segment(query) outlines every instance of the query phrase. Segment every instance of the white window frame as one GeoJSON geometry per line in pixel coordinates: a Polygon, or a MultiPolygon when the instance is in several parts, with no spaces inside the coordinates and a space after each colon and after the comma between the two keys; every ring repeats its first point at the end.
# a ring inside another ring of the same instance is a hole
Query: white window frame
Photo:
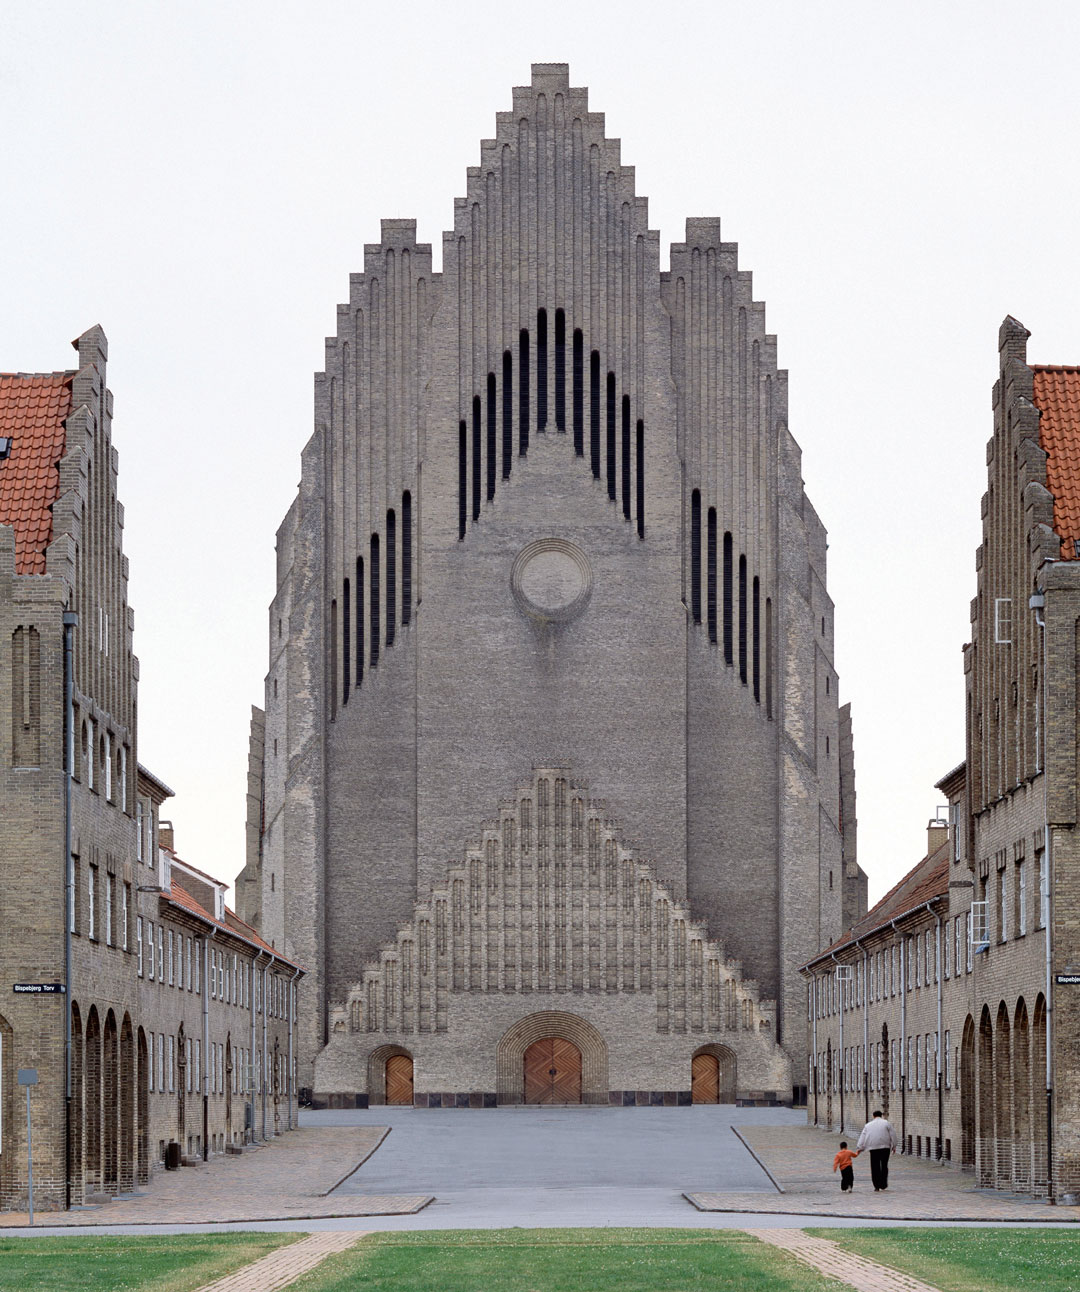
{"type": "Polygon", "coordinates": [[[170,928],[168,932],[168,937],[167,946],[168,950],[167,959],[168,985],[173,986],[175,981],[174,974],[174,931],[170,928]]]}
{"type": "Polygon", "coordinates": [[[1012,644],[1012,597],[999,597],[994,599],[994,644],[1012,644]]]}
{"type": "Polygon", "coordinates": [[[148,978],[151,982],[156,980],[156,967],[154,922],[148,919],[146,928],[149,966],[148,973],[148,978]]]}
{"type": "Polygon", "coordinates": [[[1016,867],[1016,877],[1018,900],[1017,936],[1025,936],[1028,930],[1027,905],[1027,879],[1026,868],[1024,860],[1020,860],[1016,867]]]}
{"type": "Polygon", "coordinates": [[[138,960],[137,965],[138,976],[143,978],[144,974],[143,933],[143,917],[140,915],[136,917],[137,951],[138,960]]]}
{"type": "Polygon", "coordinates": [[[129,950],[129,910],[131,886],[126,881],[123,885],[123,898],[121,912],[121,926],[122,948],[125,952],[129,950]]]}
{"type": "Polygon", "coordinates": [[[92,863],[88,866],[88,938],[95,939],[96,935],[96,886],[97,866],[92,863]]]}
{"type": "Polygon", "coordinates": [[[148,1034],[147,1057],[148,1059],[149,1091],[154,1092],[156,1088],[155,1083],[155,1053],[154,1034],[151,1030],[148,1034]]]}
{"type": "Polygon", "coordinates": [[[112,910],[113,906],[113,891],[114,887],[112,874],[106,870],[105,881],[105,941],[108,946],[113,946],[112,910]]]}
{"type": "Polygon", "coordinates": [[[104,777],[104,788],[106,800],[111,802],[113,797],[112,772],[112,739],[111,734],[107,729],[103,735],[104,745],[103,765],[104,777]]]}
{"type": "Polygon", "coordinates": [[[157,931],[157,972],[159,981],[164,981],[164,946],[163,927],[159,923],[157,931]]]}

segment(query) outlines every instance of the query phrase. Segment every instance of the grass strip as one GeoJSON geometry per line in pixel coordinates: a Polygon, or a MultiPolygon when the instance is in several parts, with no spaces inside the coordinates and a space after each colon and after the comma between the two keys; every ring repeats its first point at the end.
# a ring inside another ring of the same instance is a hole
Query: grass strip
{"type": "Polygon", "coordinates": [[[919,1278],[945,1292],[1015,1292],[1019,1289],[1039,1289],[1043,1292],[1075,1292],[1080,1286],[1080,1229],[1033,1228],[1025,1225],[1014,1229],[924,1228],[819,1228],[806,1231],[828,1239],[853,1252],[919,1278]]]}
{"type": "Polygon", "coordinates": [[[0,1292],[144,1292],[190,1292],[306,1235],[295,1233],[238,1233],[122,1236],[0,1237],[0,1292]]]}
{"type": "Polygon", "coordinates": [[[838,1286],[787,1254],[738,1231],[640,1229],[486,1230],[482,1231],[418,1231],[374,1234],[348,1251],[331,1257],[290,1286],[290,1292],[477,1292],[693,1292],[694,1288],[716,1292],[835,1292],[838,1286]]]}

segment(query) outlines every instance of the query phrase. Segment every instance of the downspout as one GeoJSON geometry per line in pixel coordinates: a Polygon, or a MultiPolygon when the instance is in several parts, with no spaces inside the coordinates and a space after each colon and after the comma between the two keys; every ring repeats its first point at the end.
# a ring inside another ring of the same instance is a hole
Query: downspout
{"type": "MultiPolygon", "coordinates": [[[[1052,1011],[1051,878],[1052,838],[1049,823],[1049,807],[1048,798],[1049,776],[1048,758],[1043,757],[1044,798],[1044,847],[1042,885],[1044,890],[1040,895],[1041,914],[1044,928],[1046,1020],[1045,1033],[1046,1138],[1047,1156],[1047,1185],[1049,1202],[1055,1203],[1053,1161],[1053,1075],[1052,1052],[1052,1011]]],[[[1037,590],[1029,600],[1029,606],[1035,613],[1035,620],[1041,631],[1042,640],[1043,708],[1048,706],[1048,650],[1045,618],[1042,612],[1045,605],[1045,594],[1037,590]]]]}
{"type": "MultiPolygon", "coordinates": [[[[906,1151],[906,1066],[905,1062],[906,1046],[906,1004],[905,961],[905,941],[902,935],[899,942],[900,988],[900,1010],[901,1028],[899,1054],[899,1069],[901,1104],[901,1152],[906,1151]]],[[[895,934],[897,921],[895,919],[889,922],[895,934]]]]}
{"type": "MultiPolygon", "coordinates": [[[[844,1015],[845,1005],[843,980],[837,979],[839,1002],[839,1039],[840,1079],[839,1083],[840,1105],[840,1131],[843,1135],[845,1128],[844,1090],[846,1074],[846,1067],[844,1049],[844,1015]]],[[[830,953],[833,961],[838,965],[835,953],[830,953]]]]}
{"type": "Polygon", "coordinates": [[[250,1054],[248,1079],[247,1083],[248,1105],[250,1117],[250,1124],[248,1128],[251,1141],[255,1140],[254,1097],[255,1092],[254,1075],[254,1057],[256,1053],[256,1026],[255,1019],[256,1003],[255,978],[257,961],[261,960],[263,953],[260,948],[251,962],[250,1019],[250,1054]]]}
{"type": "Polygon", "coordinates": [[[287,998],[288,1032],[287,1071],[286,1081],[287,1103],[287,1129],[291,1130],[293,1126],[292,1108],[294,1091],[293,1084],[293,1017],[294,1013],[293,1002],[295,984],[302,970],[298,967],[289,983],[287,998]]]}
{"type": "Polygon", "coordinates": [[[819,1005],[818,982],[818,976],[815,972],[812,981],[812,1046],[813,1064],[811,1069],[813,1076],[814,1125],[818,1125],[818,1087],[819,1081],[817,1039],[817,1018],[819,1005]]]}
{"type": "Polygon", "coordinates": [[[204,969],[202,987],[203,1039],[202,1070],[201,1074],[203,1089],[203,1132],[202,1159],[207,1162],[209,1155],[209,1079],[208,1067],[210,1055],[209,1024],[210,964],[210,943],[216,935],[217,929],[215,925],[211,925],[209,934],[204,940],[204,969]]]}
{"type": "MultiPolygon", "coordinates": [[[[864,948],[863,955],[862,987],[863,997],[864,1032],[863,1077],[864,1109],[864,1121],[869,1123],[869,1083],[870,1069],[869,1046],[869,1024],[868,1020],[869,1006],[869,958],[864,948]]],[[[855,948],[859,948],[857,939],[855,948]]]]}
{"type": "Polygon", "coordinates": [[[71,1207],[72,1062],[72,1014],[71,991],[72,931],[74,909],[74,865],[71,843],[71,788],[73,773],[74,720],[72,631],[78,624],[78,614],[72,611],[65,611],[62,617],[64,645],[64,696],[65,718],[63,763],[65,767],[64,782],[65,786],[64,819],[66,872],[64,922],[65,938],[64,969],[65,1017],[65,1209],[71,1207]]]}
{"type": "Polygon", "coordinates": [[[267,973],[271,970],[276,960],[276,956],[272,952],[270,962],[262,971],[262,1007],[263,1029],[261,1063],[262,1140],[266,1142],[266,1122],[267,1110],[266,1106],[267,1082],[266,1069],[268,1004],[267,991],[267,973]]]}
{"type": "Polygon", "coordinates": [[[940,912],[937,916],[936,937],[937,1016],[936,1074],[938,1099],[938,1130],[937,1159],[941,1164],[944,1160],[944,1100],[942,1074],[942,1026],[943,1004],[943,972],[944,964],[942,954],[942,920],[940,912]]]}

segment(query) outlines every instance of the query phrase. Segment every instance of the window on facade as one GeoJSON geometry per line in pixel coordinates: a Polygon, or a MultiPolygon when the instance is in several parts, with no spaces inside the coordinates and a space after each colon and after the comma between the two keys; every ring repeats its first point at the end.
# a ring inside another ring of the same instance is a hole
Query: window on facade
{"type": "Polygon", "coordinates": [[[913,1060],[915,1057],[914,1040],[914,1036],[909,1036],[907,1040],[906,1085],[909,1092],[913,1087],[913,1060]]]}
{"type": "Polygon", "coordinates": [[[147,1036],[148,1065],[149,1087],[150,1091],[155,1091],[155,1063],[154,1059],[155,1051],[155,1033],[149,1032],[147,1036]]]}
{"type": "Polygon", "coordinates": [[[1045,916],[1045,890],[1044,850],[1040,849],[1035,852],[1035,865],[1033,879],[1033,897],[1035,904],[1035,917],[1033,923],[1035,928],[1044,928],[1045,916]]]}
{"type": "Polygon", "coordinates": [[[994,639],[996,644],[1010,644],[1012,629],[1011,617],[1012,611],[1012,598],[995,598],[994,605],[994,639]]]}
{"type": "Polygon", "coordinates": [[[113,923],[112,919],[113,911],[113,875],[106,871],[105,902],[105,940],[107,945],[113,945],[113,923]]]}
{"type": "Polygon", "coordinates": [[[972,971],[973,957],[973,952],[971,932],[971,912],[969,911],[964,914],[964,939],[966,950],[966,972],[970,973],[972,971]]]}
{"type": "Polygon", "coordinates": [[[112,772],[112,740],[111,733],[107,732],[103,735],[102,756],[105,790],[105,798],[111,802],[113,797],[112,772]]]}
{"type": "Polygon", "coordinates": [[[157,954],[157,974],[159,982],[164,980],[164,942],[162,926],[159,925],[157,931],[157,942],[156,946],[157,954]]]}
{"type": "MultiPolygon", "coordinates": [[[[923,956],[924,974],[924,985],[930,985],[931,980],[932,942],[932,930],[927,929],[925,933],[924,938],[924,952],[923,956]]],[[[935,967],[935,981],[936,979],[936,965],[935,967]]]]}
{"type": "Polygon", "coordinates": [[[1026,935],[1028,923],[1027,906],[1026,869],[1022,861],[1016,866],[1017,914],[1017,936],[1026,935]]]}
{"type": "Polygon", "coordinates": [[[159,1092],[164,1092],[166,1088],[165,1084],[166,1070],[165,1066],[166,1052],[166,1038],[164,1034],[159,1034],[158,1041],[158,1086],[159,1092]]]}
{"type": "Polygon", "coordinates": [[[88,867],[88,882],[87,895],[88,899],[87,914],[87,921],[88,937],[92,939],[97,937],[96,924],[96,905],[97,867],[92,864],[88,867]]]}
{"type": "Polygon", "coordinates": [[[998,909],[999,941],[1007,941],[1009,933],[1007,869],[1003,869],[999,872],[998,893],[998,909]]]}
{"type": "Polygon", "coordinates": [[[174,1092],[175,1084],[175,1037],[170,1035],[168,1039],[169,1052],[168,1057],[168,1088],[170,1093],[174,1092]]]}
{"type": "Polygon", "coordinates": [[[137,952],[138,958],[137,972],[139,977],[144,977],[143,944],[143,920],[141,916],[137,916],[136,921],[137,952]]]}

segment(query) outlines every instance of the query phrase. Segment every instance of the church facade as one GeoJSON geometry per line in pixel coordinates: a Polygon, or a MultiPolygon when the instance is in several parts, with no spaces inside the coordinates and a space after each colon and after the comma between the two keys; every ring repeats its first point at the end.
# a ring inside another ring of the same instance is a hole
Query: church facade
{"type": "Polygon", "coordinates": [[[691,218],[666,270],[631,168],[563,64],[541,64],[498,119],[444,239],[440,273],[410,220],[385,220],[328,338],[298,495],[279,530],[265,707],[252,715],[246,867],[237,882],[238,912],[305,970],[298,1081],[327,1103],[686,1102],[698,1097],[788,1102],[799,1094],[807,1018],[797,968],[865,909],[865,879],[856,862],[850,714],[838,707],[824,529],[803,490],[798,447],[787,429],[786,377],[734,244],[722,242],[719,220],[691,218]]]}

